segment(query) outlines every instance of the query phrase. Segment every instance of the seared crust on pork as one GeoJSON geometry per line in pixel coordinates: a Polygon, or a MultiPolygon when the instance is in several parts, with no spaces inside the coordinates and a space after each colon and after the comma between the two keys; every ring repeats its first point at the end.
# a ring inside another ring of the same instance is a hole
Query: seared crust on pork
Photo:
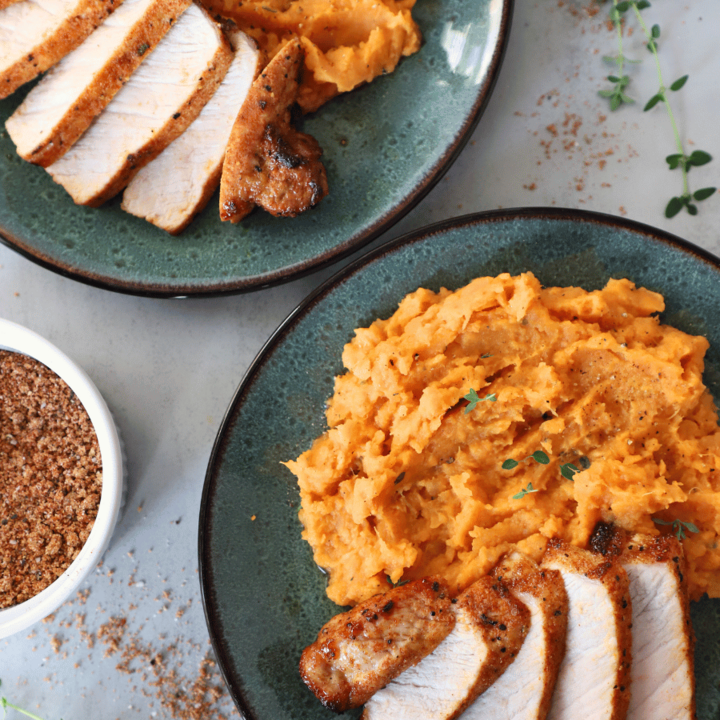
{"type": "Polygon", "coordinates": [[[234,56],[228,42],[208,13],[193,3],[169,31],[150,56],[134,73],[108,106],[95,120],[86,132],[60,160],[47,168],[54,180],[65,187],[77,204],[97,207],[120,191],[140,169],[155,157],[190,125],[213,94],[224,76],[234,56]]]}
{"type": "Polygon", "coordinates": [[[569,601],[569,608],[566,651],[559,673],[548,716],[552,720],[575,719],[580,711],[587,720],[625,720],[631,693],[632,630],[632,605],[627,573],[616,561],[570,545],[558,540],[551,540],[542,563],[543,568],[559,570],[562,575],[569,601]]]}
{"type": "Polygon", "coordinates": [[[694,637],[690,619],[686,564],[682,543],[671,534],[656,537],[627,533],[611,526],[599,524],[591,538],[591,547],[607,557],[616,557],[628,574],[633,608],[633,638],[632,691],[627,720],[693,720],[696,714],[694,667],[694,637]]]}
{"type": "Polygon", "coordinates": [[[0,9],[2,9],[9,6],[10,5],[20,1],[21,0],[0,0],[0,9]]]}
{"type": "Polygon", "coordinates": [[[262,64],[262,55],[251,38],[235,28],[229,27],[227,32],[235,51],[235,57],[219,88],[190,127],[154,160],[139,171],[126,188],[123,197],[122,209],[145,219],[173,235],[179,234],[206,205],[219,184],[227,142],[234,121],[245,97],[262,64]]]}
{"type": "Polygon", "coordinates": [[[487,577],[477,581],[459,596],[457,604],[458,609],[466,609],[482,632],[489,648],[488,657],[477,679],[458,709],[448,720],[458,717],[467,706],[498,679],[515,659],[523,643],[530,625],[530,611],[514,597],[503,584],[495,578],[487,577]]]}
{"type": "Polygon", "coordinates": [[[349,611],[335,616],[321,629],[315,642],[304,650],[300,662],[300,673],[304,682],[326,707],[339,712],[362,705],[378,690],[406,669],[434,650],[455,626],[455,620],[447,587],[440,581],[433,578],[424,578],[393,589],[359,604],[349,611]]]}
{"type": "Polygon", "coordinates": [[[367,702],[362,718],[366,720],[415,720],[420,717],[429,720],[451,720],[460,716],[471,703],[497,681],[516,658],[530,627],[530,612],[496,578],[482,577],[459,596],[455,605],[456,624],[452,631],[434,651],[380,690],[367,702]]]}
{"type": "Polygon", "coordinates": [[[223,167],[220,197],[220,217],[225,221],[237,222],[247,215],[256,203],[275,216],[294,217],[317,204],[328,192],[326,172],[320,160],[322,150],[315,139],[294,129],[291,123],[291,107],[297,100],[299,74],[303,64],[304,54],[300,41],[296,38],[287,42],[278,52],[253,84],[233,127],[223,167]]]}
{"type": "Polygon", "coordinates": [[[47,167],[62,157],[86,130],[92,121],[108,104],[190,4],[191,0],[126,0],[122,6],[81,45],[57,64],[28,95],[24,101],[6,123],[6,127],[17,148],[18,154],[26,160],[47,167]]]}
{"type": "Polygon", "coordinates": [[[80,45],[101,22],[121,4],[122,0],[22,0],[0,10],[0,99],[8,96],[23,84],[31,80],[54,65],[66,55],[80,45]]]}
{"type": "Polygon", "coordinates": [[[528,557],[518,552],[512,552],[501,559],[491,574],[506,585],[512,594],[527,607],[531,615],[530,629],[517,657],[505,673],[465,711],[464,720],[482,720],[488,716],[496,720],[544,720],[548,712],[560,667],[564,657],[568,614],[568,600],[561,575],[557,570],[542,569],[528,557]]]}

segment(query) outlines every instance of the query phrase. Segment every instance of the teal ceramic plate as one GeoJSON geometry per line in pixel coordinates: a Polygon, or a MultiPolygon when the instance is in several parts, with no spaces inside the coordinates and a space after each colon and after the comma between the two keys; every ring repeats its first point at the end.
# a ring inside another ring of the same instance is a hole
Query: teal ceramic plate
{"type": "MultiPolygon", "coordinates": [[[[712,345],[706,357],[706,380],[717,400],[720,396],[720,260],[673,236],[642,225],[604,215],[551,209],[527,209],[479,214],[439,224],[389,243],[348,267],[305,300],[278,329],[252,365],[234,397],[222,425],[208,466],[200,514],[199,551],[202,590],[207,621],[218,660],[234,699],[249,720],[305,720],[337,717],[323,708],[302,683],[296,666],[303,648],[314,640],[321,625],[340,610],[324,596],[324,576],[314,564],[309,546],[301,539],[297,516],[299,496],[293,476],[279,462],[298,457],[325,428],[324,403],[332,393],[334,376],[342,372],[341,351],[355,329],[392,314],[404,295],[420,287],[457,289],[477,276],[533,271],[544,285],[579,285],[589,290],[602,287],[610,277],[625,277],[664,295],[668,306],[663,320],[690,333],[706,335],[712,345]]],[[[716,720],[720,706],[720,601],[703,600],[691,607],[697,638],[698,718],[716,720]]]]}
{"type": "MultiPolygon", "coordinates": [[[[413,11],[425,39],[419,52],[401,62],[395,72],[332,102],[304,122],[304,130],[317,138],[323,148],[331,193],[315,210],[295,219],[275,218],[258,210],[236,226],[219,222],[217,192],[208,206],[178,239],[120,210],[120,195],[99,209],[76,207],[62,188],[54,183],[46,172],[19,159],[6,132],[0,133],[0,239],[37,263],[78,280],[112,290],[150,296],[208,295],[252,290],[286,281],[335,261],[381,234],[419,202],[450,166],[474,129],[496,81],[509,32],[513,0],[420,0],[413,11]]],[[[0,123],[4,123],[28,91],[22,89],[0,104],[0,123]]]]}

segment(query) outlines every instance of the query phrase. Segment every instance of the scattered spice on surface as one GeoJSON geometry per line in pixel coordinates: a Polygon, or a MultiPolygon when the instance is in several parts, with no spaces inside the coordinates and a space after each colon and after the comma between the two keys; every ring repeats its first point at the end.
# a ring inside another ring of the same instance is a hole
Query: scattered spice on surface
{"type": "MultiPolygon", "coordinates": [[[[35,633],[39,646],[31,649],[42,653],[42,660],[50,673],[45,679],[55,694],[65,692],[57,671],[61,664],[71,663],[95,687],[111,684],[113,675],[119,673],[125,680],[122,700],[112,691],[108,698],[109,703],[118,703],[138,713],[145,709],[144,717],[160,720],[225,720],[241,718],[227,691],[208,639],[199,639],[186,634],[197,622],[199,609],[193,594],[187,595],[181,589],[159,588],[157,584],[167,582],[158,574],[156,583],[149,581],[140,588],[136,582],[127,589],[123,581],[117,591],[117,599],[123,609],[111,616],[101,604],[93,602],[89,586],[78,593],[45,621],[35,633]],[[150,603],[159,610],[149,615],[139,614],[150,603]]],[[[95,589],[109,589],[115,569],[95,570],[95,589]]],[[[16,685],[17,696],[27,705],[26,681],[18,678],[16,685]]],[[[36,706],[39,716],[49,715],[46,700],[36,706]]],[[[116,717],[131,717],[120,712],[116,717]]],[[[7,684],[11,678],[0,676],[7,684]]],[[[137,566],[131,570],[134,575],[138,570],[137,566]]]]}
{"type": "Polygon", "coordinates": [[[97,632],[97,639],[106,646],[105,652],[105,656],[113,655],[117,652],[125,633],[127,620],[123,617],[111,617],[109,620],[101,625],[97,632]]]}

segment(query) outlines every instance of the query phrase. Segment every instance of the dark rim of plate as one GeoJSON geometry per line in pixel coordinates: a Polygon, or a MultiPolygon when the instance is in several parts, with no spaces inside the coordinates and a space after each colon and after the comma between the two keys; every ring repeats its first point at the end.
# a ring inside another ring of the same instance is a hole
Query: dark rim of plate
{"type": "Polygon", "coordinates": [[[146,283],[112,278],[83,270],[41,253],[0,227],[0,241],[26,258],[45,268],[68,278],[99,288],[116,292],[147,297],[167,298],[176,297],[210,297],[229,294],[237,294],[275,286],[304,276],[341,260],[374,240],[388,230],[414,208],[442,178],[464,148],[486,107],[497,80],[508,42],[515,0],[502,0],[503,4],[499,33],[499,39],[488,69],[488,82],[481,86],[477,99],[454,140],[425,177],[409,195],[370,225],[362,229],[339,245],[296,264],[259,275],[226,282],[219,281],[199,284],[146,283]]]}
{"type": "Polygon", "coordinates": [[[210,516],[217,479],[216,470],[224,455],[228,430],[234,426],[247,394],[275,348],[282,342],[286,334],[328,294],[354,274],[370,265],[378,259],[409,245],[460,227],[510,221],[522,219],[570,220],[616,228],[641,234],[651,240],[675,247],[720,271],[720,259],[709,252],[675,235],[642,223],[601,213],[571,209],[536,207],[528,207],[475,213],[439,222],[411,232],[389,241],[351,263],[310,293],[284,320],[265,343],[249,367],[238,387],[223,418],[212,449],[204,482],[199,514],[198,548],[199,578],[203,608],[213,648],[222,674],[230,694],[241,713],[250,720],[257,720],[246,703],[241,680],[233,676],[229,652],[222,639],[221,625],[213,601],[213,576],[209,556],[210,516]]]}

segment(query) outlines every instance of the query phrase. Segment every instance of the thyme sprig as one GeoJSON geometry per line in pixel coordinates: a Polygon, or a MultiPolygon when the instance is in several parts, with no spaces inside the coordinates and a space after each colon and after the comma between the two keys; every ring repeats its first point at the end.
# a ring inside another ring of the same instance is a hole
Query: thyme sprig
{"type": "Polygon", "coordinates": [[[609,98],[611,111],[617,110],[623,103],[632,104],[635,100],[624,92],[630,81],[629,76],[624,73],[624,67],[626,62],[632,62],[627,60],[624,54],[622,28],[622,14],[618,7],[619,3],[618,0],[613,0],[613,6],[610,11],[609,15],[617,33],[618,52],[617,56],[613,57],[604,56],[604,60],[615,63],[617,67],[617,74],[610,75],[606,78],[613,84],[613,87],[599,91],[599,95],[603,97],[609,98]]]}
{"type": "MultiPolygon", "coordinates": [[[[568,462],[560,465],[560,471],[562,476],[570,481],[574,481],[574,475],[582,471],[582,469],[586,469],[591,465],[584,455],[579,461],[582,468],[579,467],[572,462],[568,462]]],[[[550,460],[549,456],[543,450],[539,450],[524,458],[524,460],[534,460],[540,464],[545,465],[549,464],[550,460]]],[[[502,468],[506,470],[511,470],[515,468],[519,465],[519,461],[510,458],[503,461],[502,468]]],[[[517,496],[512,497],[517,498],[517,496]]]]}
{"type": "Polygon", "coordinates": [[[624,72],[624,63],[629,62],[624,56],[622,34],[623,15],[632,10],[645,36],[647,48],[654,57],[660,89],[647,102],[644,107],[645,113],[661,103],[665,106],[674,136],[677,152],[667,156],[666,160],[670,170],[681,168],[683,187],[682,194],[671,198],[665,209],[665,217],[671,218],[678,214],[684,207],[691,216],[699,213],[696,203],[707,199],[717,192],[716,187],[706,187],[691,193],[687,176],[692,166],[698,167],[708,163],[713,159],[706,151],[696,150],[689,154],[686,153],[668,97],[668,91],[677,92],[688,82],[689,75],[684,75],[666,87],[662,74],[658,52],[658,41],[662,31],[657,23],[649,29],[640,11],[652,6],[648,0],[613,0],[613,6],[610,10],[609,15],[617,31],[618,43],[618,55],[614,58],[605,58],[616,63],[618,67],[618,74],[608,76],[608,80],[614,84],[612,88],[599,91],[600,95],[610,99],[610,110],[616,110],[624,103],[632,103],[633,99],[625,91],[631,79],[624,72]]]}
{"type": "MultiPolygon", "coordinates": [[[[548,455],[543,450],[539,450],[524,458],[524,460],[534,460],[540,464],[545,465],[549,464],[550,460],[548,455]]],[[[513,469],[519,465],[519,461],[510,458],[504,461],[501,467],[506,470],[513,469]]]]}
{"type": "MultiPolygon", "coordinates": [[[[7,700],[7,698],[3,696],[0,696],[0,706],[4,710],[3,718],[7,717],[7,709],[9,708],[14,710],[34,720],[43,720],[39,716],[16,705],[7,700]]],[[[0,686],[2,683],[0,680],[0,686]]]]}
{"type": "Polygon", "coordinates": [[[518,500],[524,498],[527,494],[534,493],[540,490],[533,488],[531,481],[527,486],[527,487],[523,489],[518,493],[511,497],[518,500]]]}
{"type": "Polygon", "coordinates": [[[468,401],[468,404],[465,409],[465,414],[467,414],[473,410],[474,410],[478,403],[483,401],[496,402],[497,398],[495,394],[489,394],[482,398],[478,396],[477,392],[473,388],[462,398],[468,401]]]}
{"type": "Polygon", "coordinates": [[[653,518],[654,522],[659,525],[672,526],[672,530],[680,541],[686,538],[685,530],[694,533],[698,533],[699,529],[692,523],[682,521],[678,519],[671,521],[664,520],[660,518],[653,518]]]}

